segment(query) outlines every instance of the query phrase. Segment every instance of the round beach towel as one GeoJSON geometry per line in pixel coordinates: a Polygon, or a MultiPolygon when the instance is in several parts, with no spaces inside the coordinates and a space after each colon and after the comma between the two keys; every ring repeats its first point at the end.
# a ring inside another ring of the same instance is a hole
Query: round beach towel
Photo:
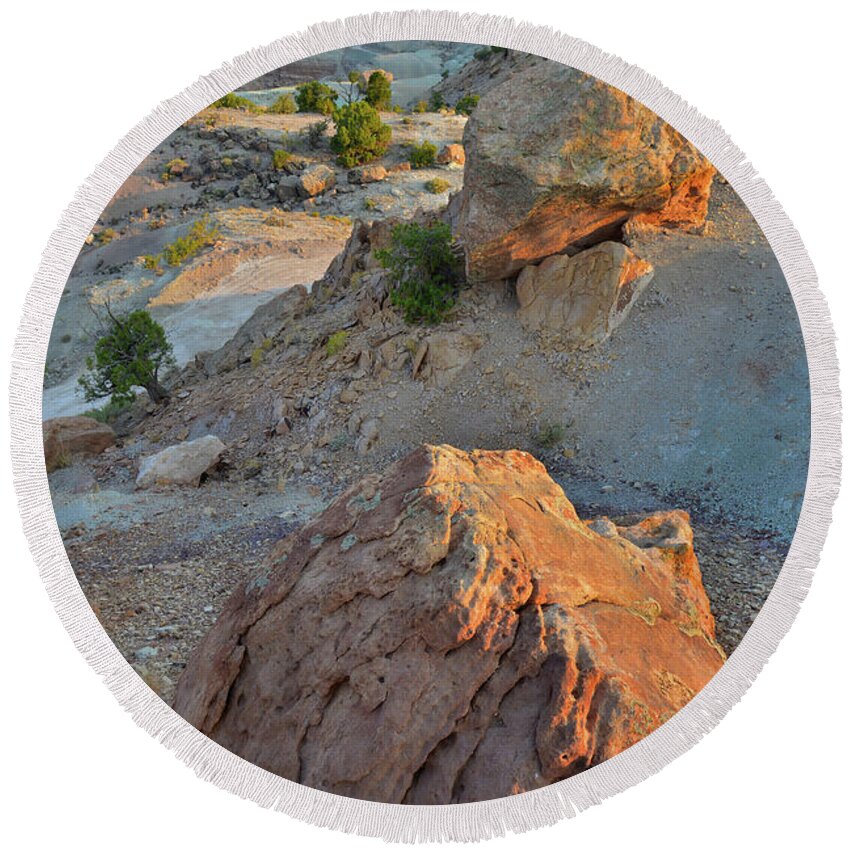
{"type": "Polygon", "coordinates": [[[838,393],[830,324],[804,250],[781,209],[722,132],[645,74],[566,36],[493,18],[412,12],[328,24],[238,58],[169,101],[127,136],[81,192],[56,231],[30,295],[13,377],[13,449],[26,531],[68,630],[125,707],[204,777],[257,802],[317,823],[401,840],[477,838],[552,822],[633,784],[692,745],[738,699],[791,623],[823,539],[836,486],[838,422],[824,412],[838,393]]]}

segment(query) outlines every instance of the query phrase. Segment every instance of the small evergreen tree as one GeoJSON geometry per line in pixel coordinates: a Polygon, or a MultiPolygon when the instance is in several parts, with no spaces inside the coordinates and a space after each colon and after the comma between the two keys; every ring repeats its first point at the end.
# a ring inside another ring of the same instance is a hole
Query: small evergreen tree
{"type": "Polygon", "coordinates": [[[334,113],[336,132],[331,141],[331,149],[338,154],[339,162],[347,168],[369,162],[384,154],[389,146],[392,133],[391,128],[382,122],[378,113],[370,104],[364,101],[344,105],[334,113]]]}
{"type": "Polygon", "coordinates": [[[231,92],[227,94],[212,104],[212,107],[218,109],[234,109],[256,113],[261,113],[265,111],[264,109],[249,99],[231,92]]]}
{"type": "Polygon", "coordinates": [[[432,166],[435,162],[437,151],[436,146],[429,141],[424,141],[418,145],[413,146],[410,151],[409,161],[414,169],[426,168],[432,166]]]}
{"type": "Polygon", "coordinates": [[[364,96],[365,101],[379,111],[390,111],[392,98],[391,84],[385,75],[380,71],[374,71],[369,77],[365,87],[364,96]]]}
{"type": "Polygon", "coordinates": [[[456,113],[468,116],[474,109],[477,105],[480,99],[479,95],[473,94],[468,94],[460,98],[457,102],[455,108],[456,113]]]}
{"type": "Polygon", "coordinates": [[[356,71],[350,71],[347,76],[348,84],[348,88],[343,94],[346,103],[350,104],[360,99],[362,93],[360,83],[360,74],[356,71]]]}
{"type": "Polygon", "coordinates": [[[329,121],[325,118],[310,125],[301,132],[306,135],[308,145],[310,149],[318,149],[321,145],[325,137],[325,134],[329,126],[329,121]]]}
{"type": "Polygon", "coordinates": [[[153,403],[160,403],[169,395],[159,380],[160,370],[174,365],[172,346],[168,341],[163,327],[144,310],[136,310],[123,317],[116,316],[107,305],[107,320],[104,324],[104,331],[95,344],[94,355],[86,359],[87,371],[78,380],[87,401],[108,397],[115,403],[131,401],[135,397],[133,387],[144,388],[153,403]]]}
{"type": "Polygon", "coordinates": [[[452,250],[452,236],[449,224],[438,222],[426,227],[413,222],[403,222],[394,227],[391,237],[391,247],[376,252],[376,257],[384,268],[388,269],[393,286],[390,297],[393,304],[401,308],[407,323],[421,322],[436,324],[442,321],[453,306],[460,277],[459,263],[452,250]]]}
{"type": "Polygon", "coordinates": [[[432,112],[437,112],[441,109],[445,108],[447,104],[443,95],[437,91],[432,91],[428,103],[428,110],[432,112]]]}
{"type": "Polygon", "coordinates": [[[336,107],[337,93],[328,85],[315,81],[310,81],[301,85],[297,86],[295,98],[299,112],[307,112],[331,115],[336,107]]]}

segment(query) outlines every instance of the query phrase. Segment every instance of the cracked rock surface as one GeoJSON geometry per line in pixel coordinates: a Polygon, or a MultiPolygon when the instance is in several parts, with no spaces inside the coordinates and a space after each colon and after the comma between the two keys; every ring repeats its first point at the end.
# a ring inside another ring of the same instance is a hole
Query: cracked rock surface
{"type": "Polygon", "coordinates": [[[538,788],[585,770],[634,744],[680,709],[720,667],[724,657],[714,638],[714,621],[702,583],[686,512],[655,513],[624,527],[605,517],[584,523],[541,463],[525,452],[465,452],[449,446],[423,445],[381,474],[366,476],[308,524],[279,543],[262,568],[238,587],[178,681],[174,707],[182,716],[214,740],[244,758],[283,777],[338,794],[391,803],[439,804],[485,800],[538,788]]]}

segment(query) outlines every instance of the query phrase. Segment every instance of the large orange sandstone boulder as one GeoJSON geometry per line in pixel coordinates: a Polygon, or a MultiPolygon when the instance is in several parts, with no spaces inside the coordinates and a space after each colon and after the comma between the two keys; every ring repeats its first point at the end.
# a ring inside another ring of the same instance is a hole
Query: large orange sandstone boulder
{"type": "Polygon", "coordinates": [[[422,446],[380,476],[367,476],[298,532],[279,543],[266,564],[236,590],[179,680],[174,707],[183,717],[224,747],[275,774],[334,793],[382,802],[436,804],[484,800],[538,788],[591,767],[641,739],[686,704],[722,664],[686,514],[677,511],[651,516],[626,529],[604,518],[586,525],[538,460],[523,452],[466,452],[447,446],[422,446]]]}
{"type": "Polygon", "coordinates": [[[46,468],[49,473],[70,462],[75,455],[96,455],[115,444],[116,436],[111,427],[88,416],[68,416],[50,419],[42,422],[43,442],[46,468]]]}
{"type": "Polygon", "coordinates": [[[466,156],[459,234],[466,247],[468,276],[474,280],[492,280],[512,276],[524,266],[556,253],[580,248],[613,237],[624,224],[682,227],[698,226],[704,223],[714,169],[696,149],[657,115],[617,89],[562,64],[530,56],[518,61],[501,83],[484,93],[466,125],[463,144],[466,156]]]}

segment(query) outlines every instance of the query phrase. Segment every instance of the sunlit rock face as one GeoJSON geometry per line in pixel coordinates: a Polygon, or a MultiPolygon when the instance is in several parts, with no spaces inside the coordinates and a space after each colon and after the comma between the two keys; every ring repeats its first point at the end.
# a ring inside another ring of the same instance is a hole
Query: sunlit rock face
{"type": "Polygon", "coordinates": [[[617,89],[569,67],[531,56],[515,62],[499,84],[487,90],[471,115],[463,135],[466,161],[458,231],[466,249],[468,276],[473,280],[495,280],[515,275],[523,267],[554,254],[573,251],[612,237],[629,221],[635,226],[695,227],[704,223],[714,169],[694,147],[657,115],[617,89]]]}
{"type": "Polygon", "coordinates": [[[298,532],[283,540],[260,570],[237,589],[180,678],[174,709],[208,736],[244,758],[283,777],[334,793],[382,802],[435,804],[484,800],[538,788],[591,767],[634,744],[682,707],[723,663],[685,512],[656,513],[627,528],[603,518],[585,524],[541,463],[525,452],[465,452],[449,446],[425,446],[415,450],[382,474],[365,477],[298,532]]]}

